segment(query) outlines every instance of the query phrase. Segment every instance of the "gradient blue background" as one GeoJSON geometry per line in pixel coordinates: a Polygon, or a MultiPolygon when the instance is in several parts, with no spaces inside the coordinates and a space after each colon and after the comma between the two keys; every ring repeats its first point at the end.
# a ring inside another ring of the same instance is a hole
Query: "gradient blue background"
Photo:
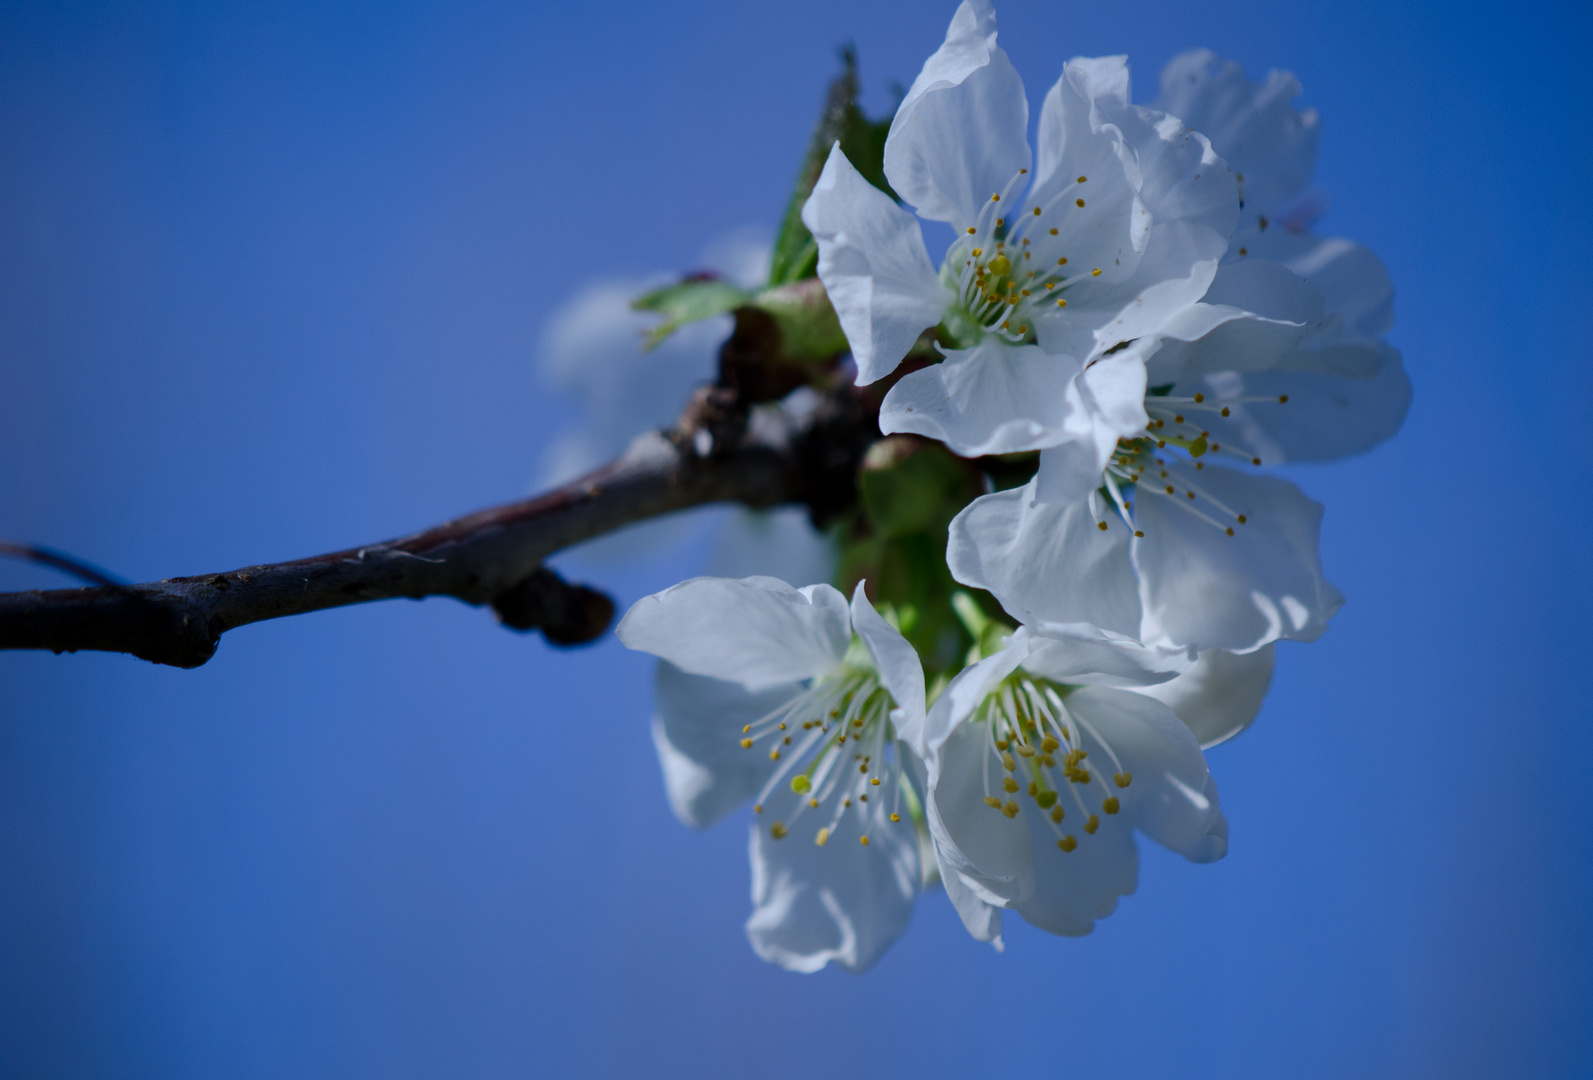
{"type": "MultiPolygon", "coordinates": [[[[7,1077],[866,1076],[1575,1077],[1593,1074],[1593,735],[1584,690],[1589,641],[1590,163],[1589,25],[1580,5],[1375,2],[1008,3],[1001,34],[1036,101],[1070,55],[1130,52],[1144,100],[1175,51],[1208,44],[1250,68],[1292,67],[1325,118],[1318,181],[1334,198],[1322,228],[1370,243],[1390,265],[1416,402],[1401,436],[1365,459],[1296,474],[1328,507],[1322,554],[1350,602],[1321,643],[1282,649],[1275,689],[1257,726],[1210,756],[1233,827],[1230,856],[1203,868],[1147,847],[1140,890],[1088,940],[1053,939],[1012,921],[1005,956],[968,940],[941,894],[927,895],[904,938],[869,975],[797,977],[762,965],[745,946],[745,820],[695,834],[668,816],[646,727],[651,664],[614,644],[562,654],[449,600],[359,607],[233,631],[209,666],[186,673],[117,656],[0,654],[0,1073],[7,1077]]],[[[855,40],[876,111],[937,45],[954,4],[836,2],[783,4],[367,5],[5,5],[0,14],[0,534],[54,544],[139,579],[232,568],[375,540],[522,494],[569,405],[540,390],[533,363],[542,319],[589,276],[686,266],[712,233],[777,217],[840,40],[855,40]]],[[[695,554],[604,575],[623,604],[694,571],[695,554]]],[[[2,566],[0,588],[60,585],[44,571],[2,566]]]]}

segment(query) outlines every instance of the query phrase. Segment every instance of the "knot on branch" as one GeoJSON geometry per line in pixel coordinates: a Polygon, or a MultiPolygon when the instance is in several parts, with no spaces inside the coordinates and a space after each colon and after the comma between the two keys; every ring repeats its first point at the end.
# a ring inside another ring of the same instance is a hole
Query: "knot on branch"
{"type": "Polygon", "coordinates": [[[538,630],[551,645],[570,647],[591,643],[605,633],[615,614],[615,602],[604,593],[583,585],[571,585],[550,569],[543,567],[524,580],[492,598],[491,605],[502,625],[521,632],[538,630]]]}

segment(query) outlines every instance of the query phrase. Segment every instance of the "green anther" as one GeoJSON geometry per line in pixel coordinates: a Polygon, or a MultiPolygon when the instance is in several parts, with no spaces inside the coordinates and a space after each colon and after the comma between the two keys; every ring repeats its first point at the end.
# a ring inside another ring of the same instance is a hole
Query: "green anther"
{"type": "Polygon", "coordinates": [[[1037,804],[1043,809],[1049,809],[1057,800],[1058,796],[1055,791],[1046,790],[1040,792],[1036,797],[1037,804]]]}
{"type": "Polygon", "coordinates": [[[1189,444],[1188,451],[1191,457],[1198,458],[1202,456],[1207,452],[1208,446],[1207,441],[1203,435],[1189,444]]]}
{"type": "Polygon", "coordinates": [[[808,776],[804,774],[798,774],[791,779],[790,784],[791,790],[796,793],[800,794],[808,792],[811,788],[811,782],[808,776]]]}

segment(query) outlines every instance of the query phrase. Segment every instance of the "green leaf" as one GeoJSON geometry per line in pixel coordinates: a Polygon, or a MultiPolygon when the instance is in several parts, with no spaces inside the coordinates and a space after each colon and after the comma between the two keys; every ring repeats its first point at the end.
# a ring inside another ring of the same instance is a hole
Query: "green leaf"
{"type": "Polygon", "coordinates": [[[780,286],[816,276],[817,244],[801,220],[801,211],[819,177],[833,145],[838,141],[845,155],[868,181],[896,199],[883,173],[883,150],[891,119],[871,120],[855,104],[859,86],[855,52],[849,47],[842,51],[843,72],[830,84],[823,107],[784,214],[771,257],[769,286],[780,286]]]}
{"type": "Polygon", "coordinates": [[[837,317],[825,291],[815,278],[764,290],[752,301],[752,305],[765,311],[774,317],[781,330],[782,358],[788,362],[801,364],[826,361],[847,350],[848,344],[837,317]]]}
{"type": "Polygon", "coordinates": [[[717,279],[688,279],[677,284],[654,290],[634,300],[631,306],[636,310],[657,312],[665,316],[664,321],[652,329],[644,343],[644,351],[653,349],[683,325],[728,312],[747,303],[751,295],[732,283],[717,279]]]}

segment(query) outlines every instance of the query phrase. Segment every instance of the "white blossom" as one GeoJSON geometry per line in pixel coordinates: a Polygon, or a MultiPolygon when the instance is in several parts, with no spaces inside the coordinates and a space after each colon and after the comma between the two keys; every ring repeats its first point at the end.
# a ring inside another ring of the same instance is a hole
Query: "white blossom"
{"type": "Polygon", "coordinates": [[[921,883],[919,841],[913,818],[919,800],[908,773],[917,768],[925,714],[924,672],[912,647],[869,603],[860,583],[850,604],[829,584],[796,589],[773,578],[697,578],[637,601],[615,631],[625,646],[659,656],[654,736],[673,809],[686,824],[706,827],[750,799],[757,815],[750,834],[754,911],[745,929],[759,957],[791,970],[813,972],[832,962],[854,972],[868,967],[904,930],[921,883]]]}

